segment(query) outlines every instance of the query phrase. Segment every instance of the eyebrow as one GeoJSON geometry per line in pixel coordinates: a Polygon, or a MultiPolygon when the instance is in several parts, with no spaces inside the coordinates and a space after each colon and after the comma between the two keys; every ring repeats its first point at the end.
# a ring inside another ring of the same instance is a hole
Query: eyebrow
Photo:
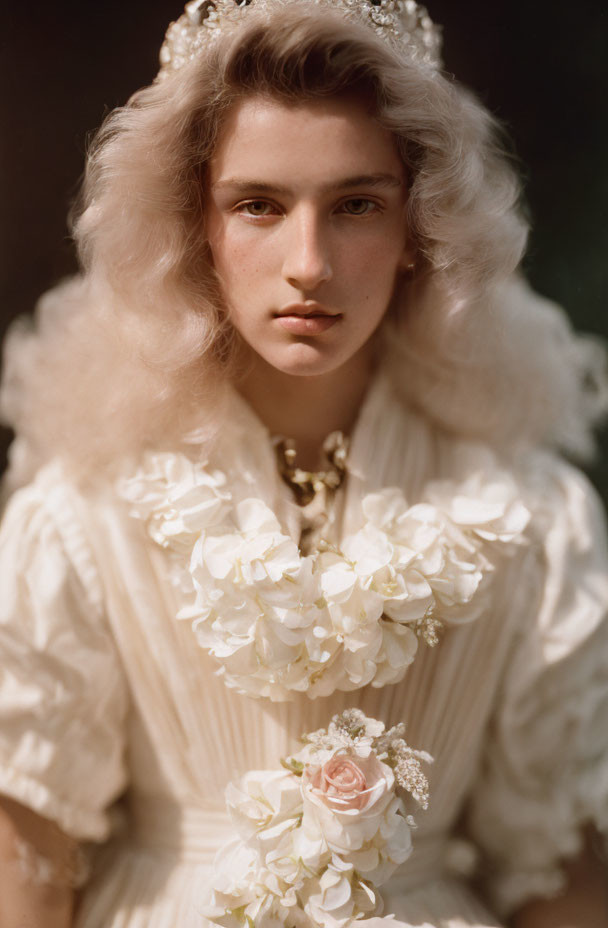
{"type": "MultiPolygon", "coordinates": [[[[321,188],[323,192],[337,191],[359,187],[398,187],[403,186],[403,180],[394,175],[386,173],[375,173],[373,174],[362,174],[346,177],[325,185],[321,188]]],[[[261,193],[272,194],[287,194],[291,191],[284,186],[254,179],[236,178],[221,180],[212,185],[213,190],[229,189],[243,192],[255,189],[261,193]]]]}

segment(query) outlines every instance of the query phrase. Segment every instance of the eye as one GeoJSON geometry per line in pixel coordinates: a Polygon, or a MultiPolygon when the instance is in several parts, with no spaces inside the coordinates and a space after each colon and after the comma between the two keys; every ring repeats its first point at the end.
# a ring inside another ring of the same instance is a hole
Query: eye
{"type": "Polygon", "coordinates": [[[265,200],[257,199],[244,201],[236,205],[235,211],[254,218],[263,218],[272,215],[276,215],[278,211],[276,207],[271,203],[265,200]]]}
{"type": "Polygon", "coordinates": [[[346,200],[341,204],[341,209],[348,214],[354,216],[367,216],[379,209],[379,205],[374,201],[370,199],[362,197],[354,197],[346,200]]]}

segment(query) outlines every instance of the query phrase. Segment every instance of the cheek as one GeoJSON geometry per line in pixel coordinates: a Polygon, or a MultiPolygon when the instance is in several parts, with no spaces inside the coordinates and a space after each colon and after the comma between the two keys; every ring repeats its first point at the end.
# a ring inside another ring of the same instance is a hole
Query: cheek
{"type": "Polygon", "coordinates": [[[258,276],[262,268],[263,251],[247,226],[242,223],[236,223],[232,217],[223,215],[212,208],[208,219],[207,234],[215,269],[219,276],[226,294],[238,292],[249,287],[252,276],[258,276]]]}
{"type": "Polygon", "coordinates": [[[353,236],[340,247],[339,256],[340,277],[357,282],[357,290],[362,283],[365,290],[384,291],[391,288],[394,282],[395,275],[403,265],[406,246],[406,238],[400,225],[386,225],[380,234],[353,236]]]}
{"type": "Polygon", "coordinates": [[[253,236],[246,230],[239,230],[233,233],[228,229],[221,242],[219,248],[213,250],[216,269],[220,275],[226,289],[232,292],[247,292],[250,298],[252,294],[251,285],[257,285],[266,277],[276,271],[273,256],[277,252],[265,242],[260,240],[260,236],[253,236]]]}
{"type": "Polygon", "coordinates": [[[339,263],[335,268],[335,278],[342,281],[343,294],[349,301],[352,308],[359,307],[358,320],[373,325],[386,310],[393,294],[401,265],[401,252],[383,243],[370,246],[353,247],[343,254],[339,263]]]}

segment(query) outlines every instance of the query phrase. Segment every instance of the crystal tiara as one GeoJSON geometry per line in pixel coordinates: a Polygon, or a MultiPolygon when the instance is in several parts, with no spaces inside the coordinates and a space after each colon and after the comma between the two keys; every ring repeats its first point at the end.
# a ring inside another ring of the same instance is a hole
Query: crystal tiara
{"type": "Polygon", "coordinates": [[[349,20],[363,24],[372,29],[393,47],[415,60],[435,69],[441,68],[441,29],[433,23],[425,9],[413,0],[192,0],[186,5],[184,14],[168,28],[160,55],[160,77],[179,69],[195,58],[220,35],[231,29],[245,17],[250,7],[268,16],[278,9],[297,5],[308,9],[312,7],[336,11],[349,20]]]}

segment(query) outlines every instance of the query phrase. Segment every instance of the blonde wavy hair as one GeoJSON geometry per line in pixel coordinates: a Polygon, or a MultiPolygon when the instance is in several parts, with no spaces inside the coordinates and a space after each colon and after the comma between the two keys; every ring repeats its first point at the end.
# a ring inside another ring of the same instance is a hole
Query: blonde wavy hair
{"type": "Polygon", "coordinates": [[[205,239],[205,171],[230,107],[245,95],[267,94],[289,102],[353,92],[370,102],[378,122],[394,133],[410,179],[407,221],[418,250],[415,276],[397,294],[380,332],[398,390],[441,426],[512,450],[526,443],[557,444],[568,451],[587,455],[592,449],[591,426],[606,404],[599,388],[600,349],[574,337],[562,313],[531,293],[515,272],[525,247],[528,228],[519,208],[519,181],[502,145],[500,127],[475,98],[452,79],[399,55],[367,28],[298,4],[278,9],[269,22],[252,16],[188,65],[136,93],[125,106],[110,114],[90,147],[83,189],[72,223],[83,273],[48,292],[39,303],[34,323],[18,320],[7,341],[1,403],[3,418],[18,431],[12,454],[12,483],[23,483],[43,461],[60,454],[82,475],[147,445],[174,446],[195,426],[202,440],[214,432],[214,415],[224,384],[234,378],[232,335],[205,239]]]}

